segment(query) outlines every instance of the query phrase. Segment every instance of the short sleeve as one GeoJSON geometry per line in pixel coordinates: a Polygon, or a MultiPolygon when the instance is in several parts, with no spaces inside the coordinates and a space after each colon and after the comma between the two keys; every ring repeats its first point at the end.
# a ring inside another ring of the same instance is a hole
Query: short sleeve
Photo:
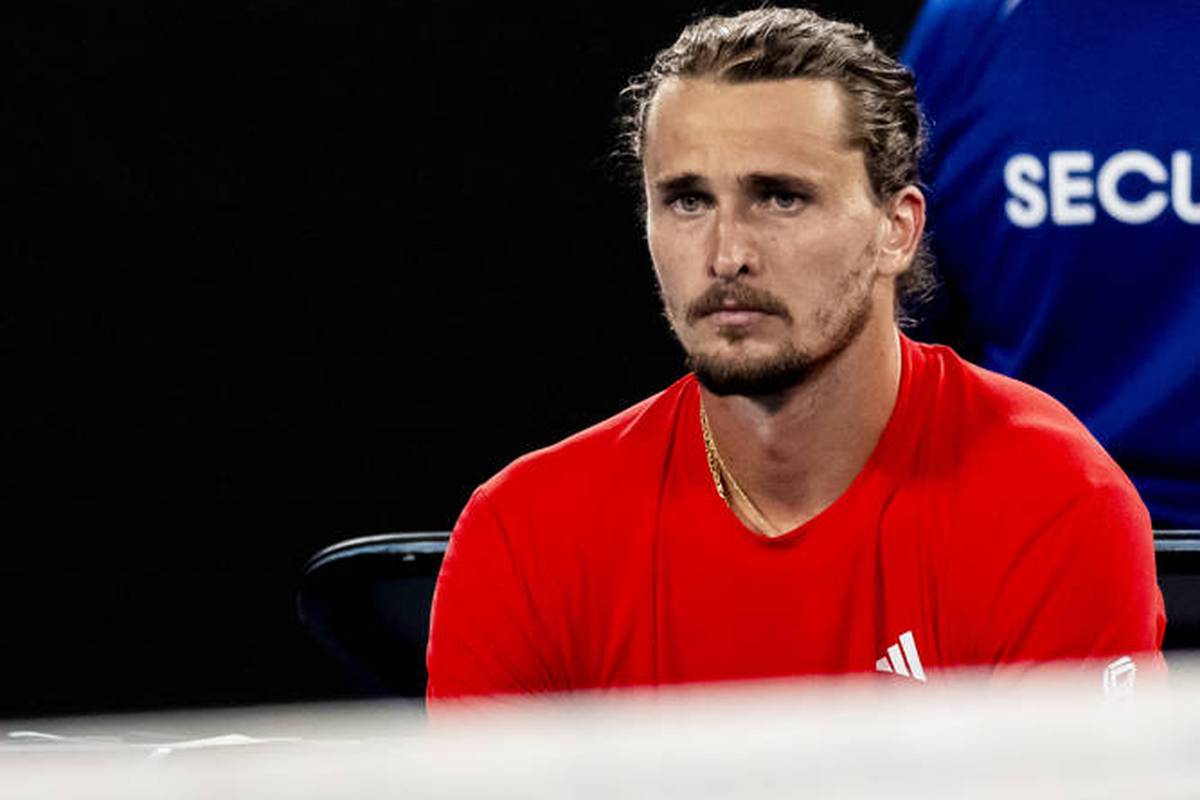
{"type": "Polygon", "coordinates": [[[1085,670],[1095,670],[1097,686],[1132,685],[1133,673],[1141,670],[1145,679],[1158,680],[1165,672],[1160,650],[1166,621],[1162,597],[1157,585],[1152,532],[1148,514],[1132,487],[1125,483],[1089,489],[1025,541],[1003,573],[980,634],[982,660],[997,665],[997,676],[1021,676],[1037,665],[1071,663],[1085,670]]]}
{"type": "Polygon", "coordinates": [[[528,584],[519,570],[509,536],[482,488],[472,496],[454,528],[438,578],[432,606],[430,639],[427,654],[428,677],[427,698],[431,706],[444,699],[544,692],[553,689],[552,673],[542,652],[546,642],[530,597],[528,584]]]}

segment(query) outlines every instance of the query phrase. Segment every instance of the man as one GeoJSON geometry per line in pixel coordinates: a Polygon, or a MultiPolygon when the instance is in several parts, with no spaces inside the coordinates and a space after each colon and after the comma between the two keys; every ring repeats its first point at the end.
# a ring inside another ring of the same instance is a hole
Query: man
{"type": "Polygon", "coordinates": [[[933,188],[930,213],[933,242],[947,295],[945,313],[929,314],[920,336],[954,343],[979,364],[1042,388],[1067,405],[1129,473],[1158,528],[1200,528],[1200,268],[1200,150],[1195,132],[1200,125],[1200,61],[1194,43],[1200,34],[1200,5],[1190,0],[1162,0],[1134,14],[1121,0],[936,0],[925,4],[905,51],[933,130],[926,172],[933,188]]]}
{"type": "Polygon", "coordinates": [[[978,665],[1019,673],[1031,663],[1074,658],[1126,688],[1139,665],[1156,664],[1164,621],[1146,512],[1125,477],[1067,410],[1036,390],[972,367],[944,348],[918,345],[898,334],[896,286],[914,283],[926,209],[916,174],[922,131],[909,73],[875,47],[862,30],[799,10],[765,9],[692,24],[630,89],[629,143],[642,168],[647,236],[667,315],[694,371],[664,391],[557,445],[519,459],[476,491],[455,528],[435,593],[429,655],[429,699],[821,674],[880,672],[890,680],[926,682],[947,666],[978,665]]]}

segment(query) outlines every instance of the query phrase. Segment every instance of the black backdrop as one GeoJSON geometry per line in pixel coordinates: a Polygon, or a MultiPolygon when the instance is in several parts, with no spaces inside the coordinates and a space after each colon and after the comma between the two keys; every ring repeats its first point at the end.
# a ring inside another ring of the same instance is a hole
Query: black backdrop
{"type": "MultiPolygon", "coordinates": [[[[309,642],[293,616],[293,590],[306,557],[339,538],[382,531],[448,529],[472,488],[517,455],[587,425],[660,388],[680,373],[680,357],[661,317],[631,200],[609,163],[617,91],[697,10],[691,2],[607,3],[529,11],[501,5],[421,4],[364,5],[330,1],[54,3],[28,1],[1,13],[12,87],[2,100],[10,136],[8,233],[2,297],[2,389],[7,401],[0,570],[0,716],[316,699],[345,693],[335,667],[309,642]]],[[[865,24],[894,52],[915,15],[916,0],[869,9],[867,3],[822,3],[819,9],[865,24]]]]}

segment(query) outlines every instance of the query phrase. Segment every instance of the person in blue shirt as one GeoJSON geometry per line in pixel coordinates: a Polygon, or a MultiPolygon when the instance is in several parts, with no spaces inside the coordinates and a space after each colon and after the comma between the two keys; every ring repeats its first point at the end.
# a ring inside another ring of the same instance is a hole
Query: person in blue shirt
{"type": "Polygon", "coordinates": [[[1112,0],[927,0],[901,57],[916,75],[918,96],[930,122],[930,151],[923,171],[930,187],[929,228],[944,287],[915,336],[952,342],[969,359],[1047,390],[1075,412],[1130,475],[1160,528],[1200,528],[1200,163],[1200,2],[1175,0],[1133,5],[1112,0]]]}

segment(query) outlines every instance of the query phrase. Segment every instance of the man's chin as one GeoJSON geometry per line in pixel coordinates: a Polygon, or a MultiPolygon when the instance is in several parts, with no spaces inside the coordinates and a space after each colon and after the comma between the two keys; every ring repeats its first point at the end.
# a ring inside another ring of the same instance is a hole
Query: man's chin
{"type": "Polygon", "coordinates": [[[694,373],[703,387],[717,396],[734,395],[756,397],[775,395],[788,391],[808,381],[827,359],[814,359],[800,353],[793,352],[768,359],[753,361],[711,357],[704,355],[688,355],[687,366],[694,373]]]}

